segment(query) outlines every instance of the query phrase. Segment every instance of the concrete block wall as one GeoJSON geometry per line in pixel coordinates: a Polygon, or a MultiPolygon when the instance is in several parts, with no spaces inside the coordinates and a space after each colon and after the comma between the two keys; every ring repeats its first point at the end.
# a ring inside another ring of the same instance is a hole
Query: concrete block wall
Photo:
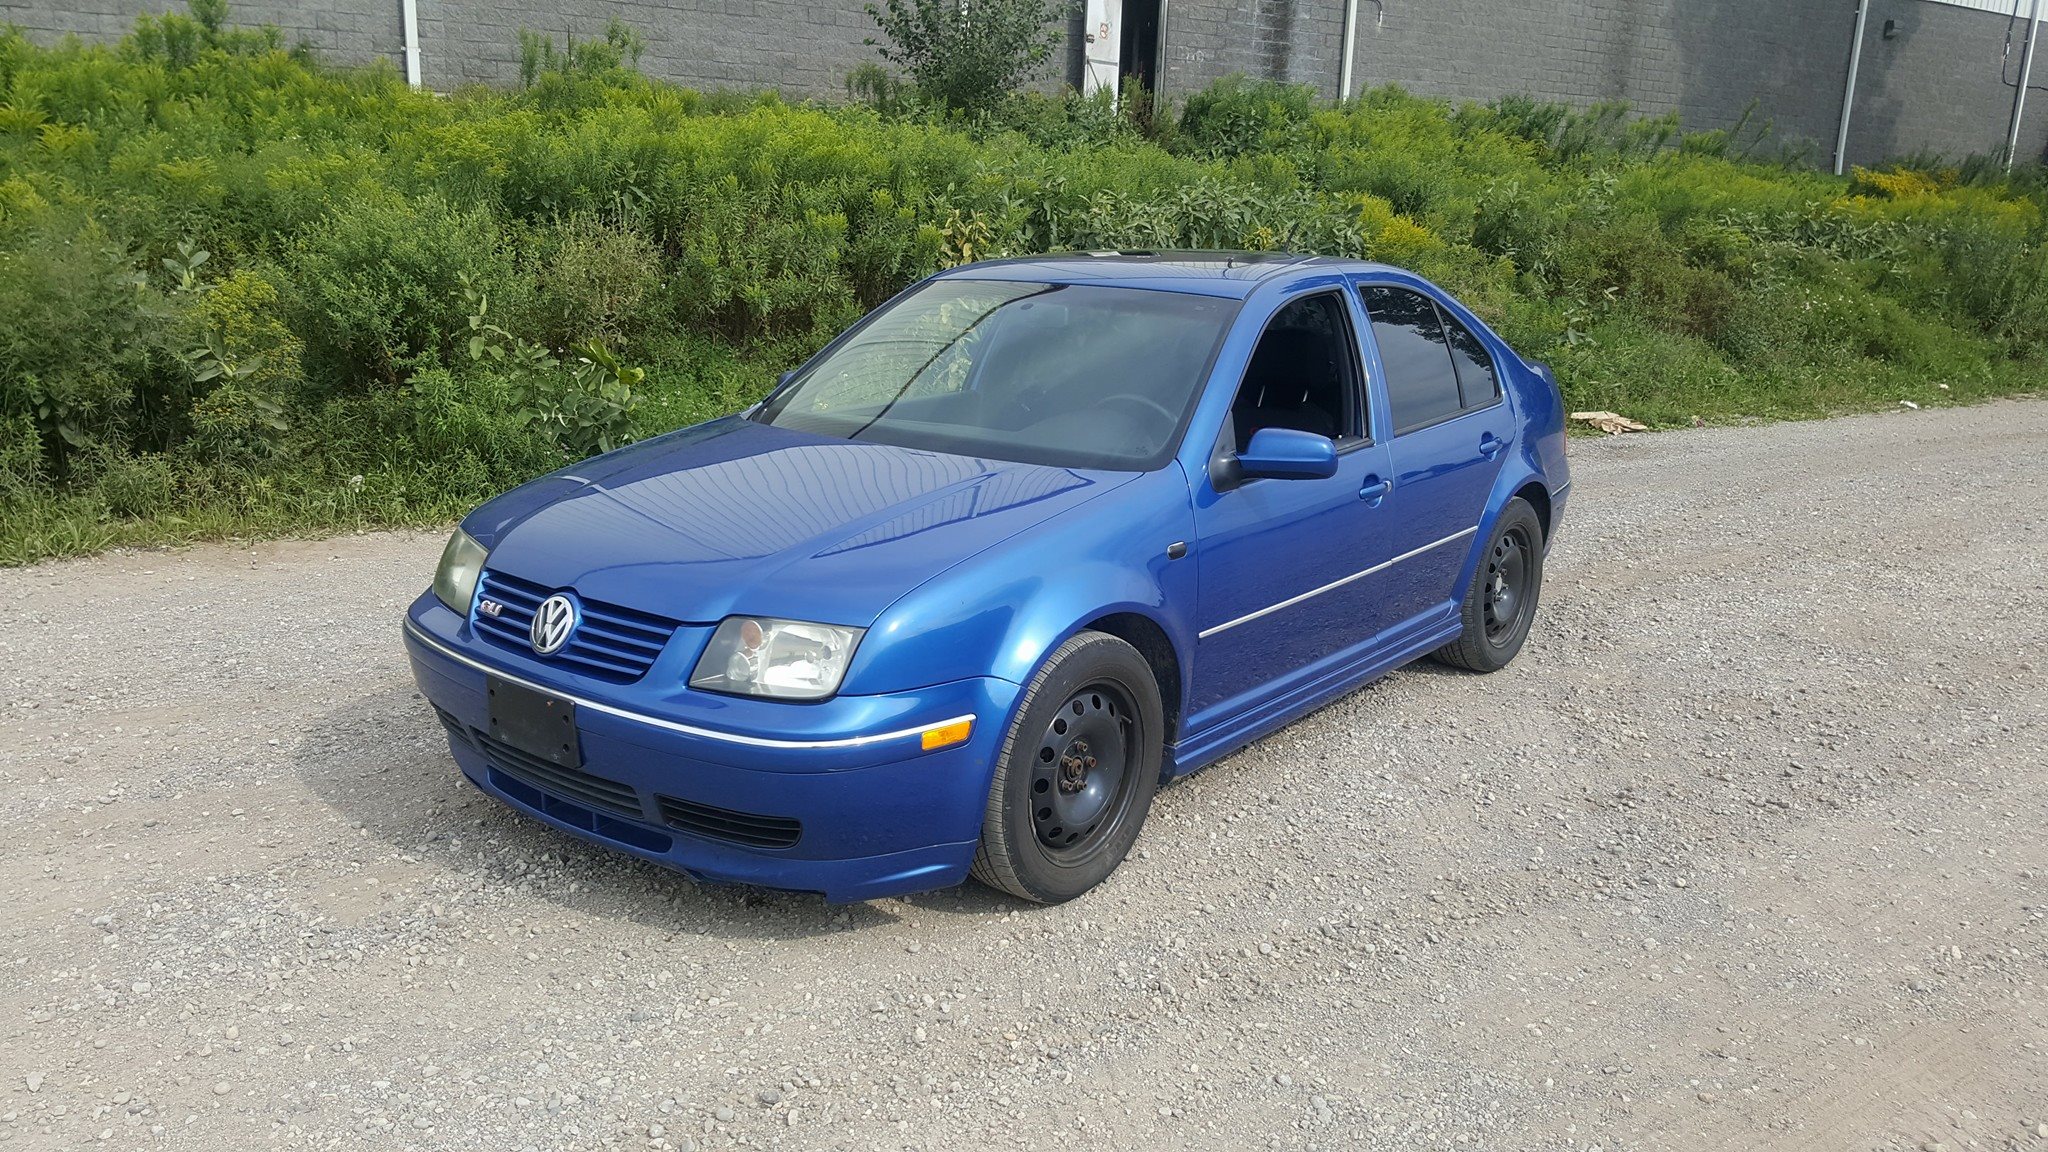
{"type": "MultiPolygon", "coordinates": [[[[2004,148],[2015,89],[2001,82],[2001,64],[2008,78],[2017,79],[2025,25],[1998,14],[1917,0],[1873,0],[1868,18],[1855,107],[1851,117],[1849,160],[1869,164],[1883,157],[1927,151],[1957,158],[1974,153],[1997,154],[2004,148]],[[2012,57],[2004,59],[2008,26],[2013,31],[2012,57]],[[1893,22],[1888,38],[1885,23],[1893,22]]],[[[2048,91],[2029,92],[2018,153],[2022,159],[2048,160],[2048,91]]],[[[2048,86],[2048,21],[2044,21],[2042,46],[2037,50],[2033,83],[2048,86]]]]}
{"type": "MultiPolygon", "coordinates": [[[[1353,90],[1395,82],[1419,94],[1481,101],[1517,92],[1578,105],[1621,99],[1645,114],[1677,111],[1688,129],[1731,128],[1755,104],[1752,123],[1767,119],[1781,141],[1809,143],[1815,163],[1831,163],[1856,22],[1853,0],[1359,0],[1353,90]]],[[[1890,156],[1927,151],[1958,157],[2002,149],[2013,91],[1998,80],[2008,17],[1928,0],[1871,0],[1847,157],[1850,163],[1875,163],[1890,156]]],[[[1236,72],[1313,83],[1326,96],[1335,94],[1341,65],[1342,0],[1168,0],[1165,86],[1169,93],[1187,93],[1236,72]],[[1288,47],[1276,52],[1269,43],[1279,28],[1293,29],[1288,47]]],[[[2032,97],[2036,113],[2023,121],[2021,157],[2041,158],[2048,149],[2048,91],[2032,97]]],[[[2044,41],[2035,81],[2048,86],[2048,41],[2044,41]]]]}
{"type": "Polygon", "coordinates": [[[555,36],[558,43],[567,32],[581,39],[600,39],[612,17],[625,21],[647,41],[639,66],[646,73],[700,87],[773,87],[798,98],[843,96],[846,75],[857,65],[880,59],[864,41],[875,27],[858,2],[810,3],[794,0],[419,0],[425,83],[446,90],[469,82],[511,86],[519,81],[518,31],[523,28],[555,36]]]}
{"type": "MultiPolygon", "coordinates": [[[[1814,162],[1831,162],[1854,25],[1855,0],[1359,0],[1354,88],[1397,82],[1416,93],[1481,101],[1516,92],[1577,105],[1622,99],[1644,113],[1679,112],[1687,128],[1730,127],[1753,102],[1782,139],[1811,141],[1814,162]]],[[[699,87],[773,87],[795,97],[838,97],[849,70],[879,58],[863,41],[875,31],[859,0],[418,0],[424,81],[433,88],[517,83],[520,29],[598,39],[613,16],[633,26],[648,42],[639,66],[652,75],[699,87]]],[[[1924,0],[1872,0],[1847,160],[1860,164],[1924,150],[1958,156],[2001,149],[2013,91],[1998,81],[2007,17],[1924,0]]],[[[1345,0],[1166,0],[1163,92],[1180,97],[1232,72],[1310,84],[1327,98],[1338,93],[1345,0]]],[[[336,63],[401,63],[400,0],[240,0],[230,10],[236,23],[271,23],[336,63]]],[[[0,0],[0,17],[45,42],[73,34],[92,40],[116,40],[142,12],[172,7],[171,0],[0,0]]],[[[2022,144],[2022,155],[2040,158],[2048,148],[2048,92],[2036,93],[2022,144]]],[[[1079,79],[1078,9],[1050,76],[1079,79]]],[[[2036,75],[2048,85],[2048,50],[2036,75]]]]}
{"type": "MultiPolygon", "coordinates": [[[[1396,83],[1416,93],[1482,101],[1517,92],[1578,105],[1624,99],[1646,114],[1680,110],[1690,126],[1705,128],[1732,125],[1754,97],[1784,132],[1832,140],[1854,11],[1837,0],[1722,0],[1718,3],[1660,0],[1359,0],[1354,89],[1396,83]]],[[[1168,87],[1185,93],[1231,72],[1283,75],[1259,68],[1243,30],[1261,25],[1269,9],[1298,2],[1316,12],[1300,39],[1315,62],[1302,78],[1335,95],[1341,55],[1343,3],[1292,0],[1169,0],[1168,87]]]]}
{"type": "Polygon", "coordinates": [[[1170,97],[1197,90],[1224,76],[1236,74],[1310,84],[1326,97],[1336,97],[1342,50],[1343,6],[1340,0],[1166,0],[1163,92],[1170,97]]]}
{"type": "MultiPolygon", "coordinates": [[[[237,3],[231,0],[229,22],[238,25],[272,24],[279,28],[287,45],[308,44],[324,60],[358,65],[385,58],[402,68],[402,32],[398,0],[265,0],[237,3]]],[[[0,22],[18,25],[35,41],[49,43],[74,34],[87,41],[112,42],[127,34],[140,14],[184,10],[184,4],[160,0],[0,0],[0,22]]]]}

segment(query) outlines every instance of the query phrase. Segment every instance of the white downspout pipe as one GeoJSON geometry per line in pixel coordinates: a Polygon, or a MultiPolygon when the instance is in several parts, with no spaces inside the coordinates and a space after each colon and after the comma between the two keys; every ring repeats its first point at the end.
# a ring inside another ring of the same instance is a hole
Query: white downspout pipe
{"type": "Polygon", "coordinates": [[[1851,115],[1866,28],[1869,0],[1859,0],[1853,41],[1834,157],[1833,171],[1838,177],[1844,173],[1851,115]]]}
{"type": "Polygon", "coordinates": [[[1343,42],[1340,71],[1340,102],[1351,98],[1354,71],[1355,41],[1359,0],[1346,0],[1343,30],[1343,42]]]}
{"type": "Polygon", "coordinates": [[[401,0],[403,48],[406,78],[409,85],[415,88],[422,86],[417,0],[401,0]]]}
{"type": "Polygon", "coordinates": [[[2005,171],[2011,172],[2017,156],[2025,96],[2030,83],[2031,69],[2034,59],[2041,12],[2041,0],[2032,0],[2028,19],[2027,34],[2021,64],[2019,81],[2016,91],[2004,160],[2005,171]]]}

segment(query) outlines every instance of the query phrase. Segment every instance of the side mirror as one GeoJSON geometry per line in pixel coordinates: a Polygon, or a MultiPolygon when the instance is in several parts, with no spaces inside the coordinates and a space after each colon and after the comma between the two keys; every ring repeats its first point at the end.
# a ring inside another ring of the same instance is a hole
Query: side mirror
{"type": "Polygon", "coordinates": [[[1248,445],[1237,456],[1238,471],[1243,478],[1315,479],[1332,477],[1337,471],[1336,446],[1330,438],[1300,430],[1270,427],[1256,431],[1248,445]]]}

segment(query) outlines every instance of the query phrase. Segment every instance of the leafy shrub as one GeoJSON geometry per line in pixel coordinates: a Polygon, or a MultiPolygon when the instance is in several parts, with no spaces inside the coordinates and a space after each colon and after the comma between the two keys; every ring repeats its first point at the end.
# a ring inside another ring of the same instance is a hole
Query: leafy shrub
{"type": "Polygon", "coordinates": [[[581,340],[595,339],[616,342],[641,325],[644,307],[659,289],[662,271],[660,255],[646,232],[584,212],[544,226],[521,238],[518,246],[533,286],[525,324],[539,342],[551,348],[564,349],[581,340]]]}
{"type": "Polygon", "coordinates": [[[882,4],[869,3],[865,8],[886,40],[867,39],[867,43],[878,48],[883,58],[908,72],[921,95],[951,108],[967,110],[986,108],[1031,77],[1061,42],[1061,30],[1055,25],[1060,10],[1046,0],[975,0],[971,5],[952,0],[883,0],[882,4]]]}
{"type": "Polygon", "coordinates": [[[186,389],[179,387],[169,351],[173,321],[168,304],[151,288],[122,245],[89,221],[67,214],[49,213],[29,223],[0,248],[0,418],[28,417],[34,424],[51,473],[62,476],[72,455],[102,441],[120,442],[133,437],[161,441],[166,409],[181,408],[186,389]]]}
{"type": "Polygon", "coordinates": [[[579,41],[572,33],[566,35],[559,51],[550,36],[523,29],[519,33],[522,102],[533,109],[556,114],[581,110],[613,86],[633,84],[638,60],[646,45],[643,37],[615,15],[609,22],[603,39],[579,41]]]}
{"type": "Polygon", "coordinates": [[[226,0],[190,0],[188,16],[175,13],[139,15],[134,31],[123,46],[130,58],[157,63],[172,69],[192,69],[208,51],[248,54],[278,49],[282,39],[276,27],[234,30],[227,27],[228,5],[226,0]]]}
{"type": "Polygon", "coordinates": [[[1107,90],[1086,96],[1069,89],[1053,94],[1025,92],[1009,96],[994,109],[989,118],[990,125],[1020,133],[1032,146],[1056,152],[1132,144],[1147,134],[1140,119],[1150,114],[1127,100],[1121,111],[1114,105],[1107,90]]]}
{"type": "Polygon", "coordinates": [[[119,517],[144,517],[163,513],[176,504],[180,472],[171,460],[160,454],[145,454],[140,456],[108,455],[98,470],[96,490],[110,514],[119,517]]]}
{"type": "Polygon", "coordinates": [[[467,350],[471,360],[496,368],[520,423],[540,431],[575,459],[608,451],[629,441],[632,412],[639,399],[634,389],[645,377],[645,369],[626,366],[600,339],[590,340],[572,349],[566,362],[540,345],[507,331],[490,320],[490,298],[466,278],[462,294],[469,309],[467,350]]]}
{"type": "Polygon", "coordinates": [[[432,362],[446,355],[460,319],[455,307],[461,274],[473,275],[495,286],[515,283],[495,219],[480,211],[458,209],[431,195],[415,199],[385,193],[344,200],[324,219],[307,230],[291,247],[286,258],[295,289],[294,328],[307,347],[307,361],[329,389],[354,390],[401,382],[421,356],[432,362]]]}
{"type": "Polygon", "coordinates": [[[852,297],[843,281],[817,275],[817,269],[838,267],[845,250],[848,223],[831,187],[788,183],[777,189],[747,188],[735,174],[695,189],[684,226],[670,241],[677,248],[675,294],[678,311],[686,323],[719,334],[735,342],[806,335],[849,323],[856,315],[852,297]]]}
{"type": "Polygon", "coordinates": [[[1307,86],[1252,80],[1240,75],[1227,77],[1205,90],[1191,95],[1182,110],[1178,132],[1180,143],[1193,154],[1209,156],[1236,156],[1262,150],[1281,151],[1293,146],[1315,110],[1314,90],[1307,86]]]}
{"type": "Polygon", "coordinates": [[[915,103],[915,91],[881,65],[873,62],[864,62],[850,71],[845,81],[846,95],[849,100],[863,104],[886,116],[899,115],[912,109],[915,103]]]}
{"type": "Polygon", "coordinates": [[[0,417],[0,509],[24,502],[43,489],[45,484],[44,455],[39,432],[31,415],[25,411],[0,417]]]}

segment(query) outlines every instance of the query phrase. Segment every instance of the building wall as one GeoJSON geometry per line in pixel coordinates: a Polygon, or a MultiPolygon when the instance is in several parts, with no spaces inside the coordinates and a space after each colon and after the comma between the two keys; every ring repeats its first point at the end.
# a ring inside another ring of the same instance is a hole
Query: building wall
{"type": "MultiPolygon", "coordinates": [[[[1517,92],[1578,105],[1620,99],[1647,113],[1678,111],[1688,128],[1729,127],[1751,107],[1785,139],[1810,141],[1816,163],[1831,161],[1854,26],[1854,0],[1359,0],[1354,88],[1397,83],[1419,94],[1482,100],[1517,92]]],[[[650,74],[697,86],[775,87],[795,97],[840,96],[848,71],[878,57],[864,41],[875,30],[857,0],[418,0],[424,81],[435,89],[518,81],[520,29],[596,39],[615,15],[635,28],[648,42],[639,66],[650,74]]],[[[1858,164],[1925,150],[1955,156],[2002,149],[2012,93],[1999,79],[2007,16],[1928,0],[1872,0],[1847,159],[1858,164]]],[[[1337,95],[1345,0],[1166,0],[1163,90],[1181,96],[1232,72],[1309,84],[1326,96],[1337,95]]],[[[277,24],[290,42],[305,41],[329,61],[401,61],[400,0],[239,0],[230,11],[236,22],[277,24]]],[[[0,0],[0,19],[21,25],[36,39],[116,39],[141,12],[171,7],[169,0],[0,0]]],[[[2048,93],[2041,93],[2023,135],[2022,156],[2041,157],[2048,148],[2048,93]]],[[[1078,10],[1051,75],[1079,77],[1078,10]]],[[[2048,84],[2048,50],[2036,74],[2048,84]]]]}
{"type": "Polygon", "coordinates": [[[1342,0],[1166,0],[1163,92],[1184,95],[1231,73],[1313,85],[1324,97],[1336,97],[1341,63],[1343,19],[1342,0]]]}
{"type": "MultiPolygon", "coordinates": [[[[403,46],[398,0],[230,0],[229,21],[238,25],[271,24],[279,27],[288,45],[303,42],[313,47],[322,59],[340,63],[365,63],[381,57],[399,61],[403,46]]],[[[130,32],[138,15],[184,9],[184,3],[170,0],[0,0],[0,22],[21,26],[34,41],[49,43],[73,33],[87,40],[111,42],[130,32]]]]}
{"type": "MultiPolygon", "coordinates": [[[[1855,107],[1851,119],[1849,159],[1867,164],[1880,158],[1926,151],[1954,157],[2002,152],[2008,131],[2014,90],[2001,81],[2001,66],[2016,81],[2025,23],[2014,24],[2008,16],[1922,0],[1873,0],[1868,18],[1855,107]],[[2003,61],[2007,27],[2014,31],[2011,61],[2003,61]],[[1885,22],[1893,21],[1891,38],[1885,38],[1885,22]]],[[[2048,160],[2048,90],[2030,92],[2018,152],[2022,159],[2048,160]]],[[[2048,20],[2044,22],[2032,80],[2035,85],[2048,85],[2048,20]]]]}
{"type": "MultiPolygon", "coordinates": [[[[1727,128],[1743,119],[1769,122],[1780,140],[1809,143],[1816,163],[1832,161],[1855,26],[1851,0],[1360,0],[1353,91],[1393,82],[1420,94],[1480,100],[1519,92],[1578,105],[1618,99],[1647,114],[1677,111],[1688,129],[1727,128]]],[[[2013,94],[1998,78],[2009,18],[1992,12],[1923,0],[1872,0],[1847,159],[1858,164],[1925,150],[1957,157],[2002,150],[2013,94]]],[[[1183,94],[1235,72],[1313,83],[1326,96],[1335,96],[1341,67],[1342,0],[1167,0],[1166,90],[1183,94]]],[[[2048,153],[2048,91],[2035,96],[2037,113],[2023,120],[2022,157],[2048,153]]],[[[2044,45],[2035,80],[2048,85],[2048,42],[2044,45]]]]}
{"type": "MultiPolygon", "coordinates": [[[[1484,101],[1508,93],[1527,93],[1580,105],[1622,99],[1645,113],[1681,112],[1690,127],[1728,127],[1755,98],[1783,134],[1831,139],[1851,32],[1840,3],[1825,0],[1702,4],[1669,0],[1360,0],[1353,90],[1392,83],[1423,94],[1484,101]]],[[[1169,0],[1168,86],[1186,92],[1231,72],[1277,74],[1258,68],[1268,26],[1300,0],[1169,0]]],[[[1314,57],[1303,78],[1328,95],[1336,94],[1342,38],[1342,4],[1322,3],[1302,55],[1314,57]]]]}
{"type": "Polygon", "coordinates": [[[418,0],[423,48],[423,81],[440,90],[468,83],[517,84],[519,77],[518,32],[523,28],[553,35],[558,43],[566,33],[585,40],[601,38],[610,19],[621,19],[647,40],[639,66],[646,73],[702,87],[774,87],[795,96],[843,96],[846,75],[857,65],[879,59],[863,40],[874,33],[874,23],[854,0],[814,3],[797,0],[418,0]]]}

